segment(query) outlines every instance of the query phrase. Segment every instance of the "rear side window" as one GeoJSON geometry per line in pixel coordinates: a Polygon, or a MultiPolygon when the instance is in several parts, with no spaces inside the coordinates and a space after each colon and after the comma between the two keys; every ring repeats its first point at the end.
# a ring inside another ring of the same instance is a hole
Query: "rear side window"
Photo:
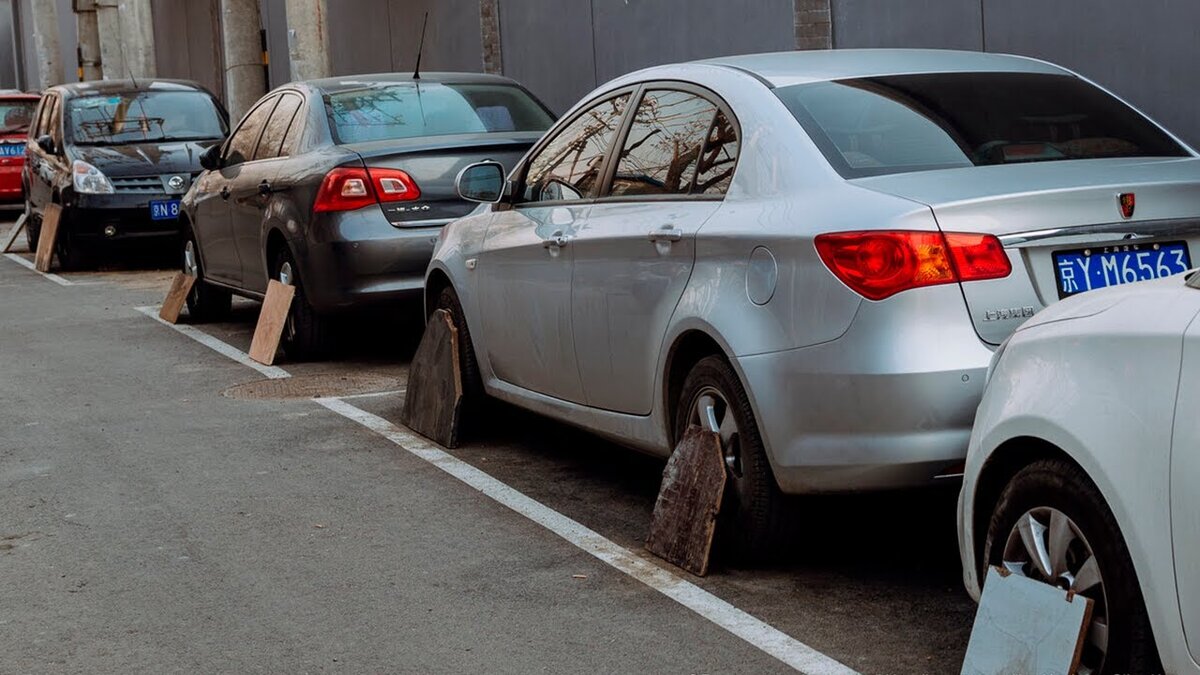
{"type": "Polygon", "coordinates": [[[326,96],[330,126],[336,141],[341,144],[420,137],[476,133],[544,131],[555,121],[546,110],[521,87],[502,84],[450,84],[413,82],[383,83],[358,89],[331,93],[326,96]]]}
{"type": "Polygon", "coordinates": [[[713,103],[695,94],[679,91],[648,91],[639,104],[620,155],[610,191],[612,196],[659,195],[683,195],[691,192],[701,152],[717,111],[713,103]]]}
{"type": "Polygon", "coordinates": [[[581,113],[538,151],[530,160],[525,182],[524,199],[528,201],[546,201],[571,200],[595,197],[599,186],[600,175],[606,156],[615,136],[630,98],[630,94],[623,94],[604,101],[581,113]]]}
{"type": "Polygon", "coordinates": [[[831,165],[847,178],[948,168],[1032,162],[1117,157],[1188,157],[1185,149],[1147,119],[1106,92],[1074,76],[1027,73],[941,73],[841,80],[783,87],[775,91],[821,149],[831,165]]]}
{"type": "Polygon", "coordinates": [[[266,125],[254,155],[254,160],[268,159],[288,155],[283,150],[283,142],[294,117],[304,101],[299,96],[291,94],[283,94],[266,125]]]}

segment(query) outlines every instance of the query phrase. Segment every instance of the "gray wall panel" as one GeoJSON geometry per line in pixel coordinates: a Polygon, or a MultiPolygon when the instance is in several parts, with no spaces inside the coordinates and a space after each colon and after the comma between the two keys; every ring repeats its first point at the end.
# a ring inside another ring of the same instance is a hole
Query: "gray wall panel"
{"type": "Polygon", "coordinates": [[[0,0],[0,89],[17,88],[16,40],[13,23],[14,18],[11,0],[0,0]]]}
{"type": "Polygon", "coordinates": [[[152,7],[156,39],[155,46],[158,76],[168,78],[177,78],[197,81],[224,100],[224,83],[219,24],[219,0],[190,0],[186,3],[180,3],[175,0],[153,0],[152,7]]]}
{"type": "Polygon", "coordinates": [[[425,71],[457,71],[482,72],[482,48],[478,0],[391,0],[390,10],[392,70],[410,72],[415,64],[424,13],[429,13],[421,67],[425,71]]]}
{"type": "Polygon", "coordinates": [[[795,46],[794,0],[756,0],[752,3],[726,0],[592,0],[597,78],[601,83],[623,74],[649,66],[733,54],[790,50],[795,46]]]}
{"type": "Polygon", "coordinates": [[[1015,53],[1038,57],[1064,65],[1100,83],[1138,107],[1194,145],[1200,144],[1200,99],[1194,93],[1200,89],[1200,70],[1195,66],[1200,57],[1200,3],[1171,0],[1139,0],[1135,7],[1122,1],[1070,0],[986,0],[987,49],[991,51],[1015,53]]]}
{"type": "Polygon", "coordinates": [[[839,48],[902,47],[909,48],[941,48],[978,50],[982,48],[982,28],[980,0],[859,0],[833,0],[831,7],[833,16],[834,46],[839,48]]]}
{"type": "Polygon", "coordinates": [[[338,75],[386,72],[392,70],[390,18],[389,14],[390,0],[336,0],[336,12],[331,4],[329,19],[329,35],[332,72],[338,75]]]}
{"type": "Polygon", "coordinates": [[[596,86],[591,13],[591,0],[558,0],[550,11],[543,0],[500,0],[499,5],[502,62],[504,74],[521,82],[558,114],[563,113],[581,97],[596,86]]]}

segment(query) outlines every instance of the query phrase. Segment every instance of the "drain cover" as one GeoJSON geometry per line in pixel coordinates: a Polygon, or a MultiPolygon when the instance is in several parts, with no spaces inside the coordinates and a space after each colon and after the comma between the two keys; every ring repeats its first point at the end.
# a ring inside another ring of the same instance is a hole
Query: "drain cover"
{"type": "Polygon", "coordinates": [[[400,378],[374,373],[340,375],[330,374],[295,376],[288,378],[259,380],[232,387],[224,391],[223,395],[230,398],[244,400],[280,400],[346,396],[394,390],[401,388],[403,384],[400,378]]]}

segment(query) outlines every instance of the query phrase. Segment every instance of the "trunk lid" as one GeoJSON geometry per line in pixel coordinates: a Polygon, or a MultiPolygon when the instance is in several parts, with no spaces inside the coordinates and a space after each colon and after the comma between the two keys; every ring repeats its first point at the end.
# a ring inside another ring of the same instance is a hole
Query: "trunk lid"
{"type": "Polygon", "coordinates": [[[1184,242],[1188,267],[1192,256],[1200,256],[1200,158],[1166,159],[1107,159],[990,166],[881,176],[854,180],[855,185],[929,205],[942,231],[988,233],[1001,237],[1014,271],[1006,278],[960,284],[977,332],[986,343],[999,344],[1028,317],[1060,299],[1060,280],[1055,252],[1087,251],[1079,261],[1060,261],[1082,285],[1089,272],[1122,282],[1137,276],[1139,263],[1176,272],[1181,263],[1173,249],[1160,247],[1163,243],[1184,242]],[[1111,259],[1091,255],[1124,250],[1136,252],[1127,264],[1135,267],[1132,272],[1104,267],[1111,259]],[[1133,216],[1124,218],[1119,200],[1121,194],[1136,195],[1133,216]]]}
{"type": "Polygon", "coordinates": [[[468,214],[478,205],[461,199],[457,193],[456,180],[460,171],[470,164],[488,159],[498,161],[509,173],[543,132],[465,134],[348,144],[343,146],[359,155],[367,167],[400,169],[408,173],[421,191],[420,198],[414,201],[383,203],[380,208],[391,224],[398,227],[431,226],[433,222],[459,218],[468,214]]]}

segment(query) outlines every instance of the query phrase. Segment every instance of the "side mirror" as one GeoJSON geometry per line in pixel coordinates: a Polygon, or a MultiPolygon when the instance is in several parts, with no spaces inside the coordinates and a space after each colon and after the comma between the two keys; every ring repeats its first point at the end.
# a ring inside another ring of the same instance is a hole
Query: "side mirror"
{"type": "Polygon", "coordinates": [[[505,186],[505,175],[503,166],[497,162],[491,160],[487,160],[466,166],[458,175],[456,182],[458,194],[465,200],[482,203],[497,203],[503,198],[505,186]]]}
{"type": "Polygon", "coordinates": [[[52,155],[56,154],[56,148],[52,137],[46,133],[37,138],[35,142],[42,151],[48,154],[52,155]]]}
{"type": "Polygon", "coordinates": [[[200,156],[200,163],[202,167],[207,170],[217,170],[222,168],[221,149],[223,144],[219,143],[206,149],[200,156]]]}

